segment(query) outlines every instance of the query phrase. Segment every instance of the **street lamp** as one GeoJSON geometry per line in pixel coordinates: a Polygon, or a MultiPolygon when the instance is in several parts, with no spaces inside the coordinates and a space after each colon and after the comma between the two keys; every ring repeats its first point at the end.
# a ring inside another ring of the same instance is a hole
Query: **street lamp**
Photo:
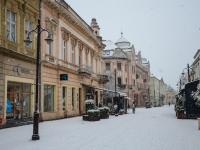
{"type": "Polygon", "coordinates": [[[50,44],[53,40],[52,38],[52,34],[47,30],[41,27],[40,19],[38,19],[38,23],[36,28],[28,33],[27,39],[23,41],[27,44],[31,44],[32,42],[30,38],[30,35],[32,32],[36,32],[37,34],[37,46],[36,63],[36,84],[35,101],[34,115],[33,122],[33,131],[32,140],[38,140],[40,139],[39,132],[39,111],[38,107],[39,103],[39,87],[40,85],[39,80],[40,72],[41,74],[39,67],[40,69],[40,55],[41,43],[40,38],[41,40],[41,33],[44,31],[48,32],[48,37],[44,40],[46,40],[46,42],[50,44]]]}

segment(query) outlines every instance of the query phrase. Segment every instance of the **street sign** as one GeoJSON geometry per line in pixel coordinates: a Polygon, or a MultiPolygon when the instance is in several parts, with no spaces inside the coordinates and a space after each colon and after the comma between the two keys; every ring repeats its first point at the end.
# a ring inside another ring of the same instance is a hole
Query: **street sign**
{"type": "Polygon", "coordinates": [[[60,74],[60,80],[64,80],[64,81],[68,80],[68,74],[60,74]]]}

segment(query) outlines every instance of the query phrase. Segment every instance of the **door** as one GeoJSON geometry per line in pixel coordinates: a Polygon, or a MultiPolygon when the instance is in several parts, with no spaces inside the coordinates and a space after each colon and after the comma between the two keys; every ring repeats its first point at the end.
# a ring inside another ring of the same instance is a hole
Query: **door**
{"type": "Polygon", "coordinates": [[[81,116],[82,112],[82,90],[83,89],[79,88],[79,113],[81,116]]]}

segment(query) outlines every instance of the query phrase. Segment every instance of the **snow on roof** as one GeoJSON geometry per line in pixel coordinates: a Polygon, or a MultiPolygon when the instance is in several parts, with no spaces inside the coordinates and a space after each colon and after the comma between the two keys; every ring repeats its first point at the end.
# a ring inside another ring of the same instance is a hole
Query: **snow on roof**
{"type": "Polygon", "coordinates": [[[123,50],[118,48],[116,49],[115,50],[112,57],[114,58],[118,58],[127,59],[128,58],[125,52],[123,52],[123,50]]]}
{"type": "Polygon", "coordinates": [[[119,38],[115,44],[117,47],[122,48],[130,48],[131,47],[131,43],[126,39],[123,37],[123,33],[121,33],[121,35],[120,40],[119,38]]]}
{"type": "Polygon", "coordinates": [[[92,104],[96,102],[92,99],[88,99],[84,101],[86,102],[84,103],[88,104],[92,103],[92,104]]]}

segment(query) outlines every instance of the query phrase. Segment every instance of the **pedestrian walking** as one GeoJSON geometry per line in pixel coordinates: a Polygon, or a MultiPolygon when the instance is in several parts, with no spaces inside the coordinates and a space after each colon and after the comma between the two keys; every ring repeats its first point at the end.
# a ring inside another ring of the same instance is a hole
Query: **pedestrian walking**
{"type": "Polygon", "coordinates": [[[133,102],[132,109],[133,114],[135,114],[135,104],[133,102]]]}
{"type": "Polygon", "coordinates": [[[169,105],[170,108],[170,102],[168,103],[169,105]]]}
{"type": "Polygon", "coordinates": [[[115,103],[114,108],[115,116],[118,116],[118,105],[116,104],[115,103]]]}

